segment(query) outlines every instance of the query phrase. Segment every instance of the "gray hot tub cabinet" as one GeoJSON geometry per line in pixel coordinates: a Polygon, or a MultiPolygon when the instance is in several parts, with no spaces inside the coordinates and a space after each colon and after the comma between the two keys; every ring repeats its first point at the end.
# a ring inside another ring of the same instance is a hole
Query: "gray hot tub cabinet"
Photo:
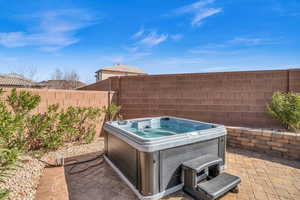
{"type": "MultiPolygon", "coordinates": [[[[199,157],[206,154],[215,155],[222,159],[221,168],[225,167],[226,128],[222,125],[212,124],[172,117],[167,117],[173,120],[178,120],[181,122],[206,124],[212,127],[207,129],[174,135],[155,138],[143,138],[121,128],[121,125],[116,122],[106,122],[104,126],[105,150],[105,159],[129,186],[140,199],[157,199],[181,189],[183,186],[182,167],[182,163],[199,157]]],[[[137,120],[161,119],[166,117],[160,117],[158,118],[143,118],[127,120],[133,122],[137,120]]]]}

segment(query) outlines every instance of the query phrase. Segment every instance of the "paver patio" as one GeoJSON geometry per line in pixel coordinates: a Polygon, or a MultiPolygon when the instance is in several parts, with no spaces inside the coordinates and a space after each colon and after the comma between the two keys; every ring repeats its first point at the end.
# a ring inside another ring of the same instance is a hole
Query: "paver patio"
{"type": "MultiPolygon", "coordinates": [[[[241,177],[240,192],[237,194],[229,193],[220,199],[224,200],[284,200],[300,200],[300,161],[294,161],[277,158],[263,154],[237,149],[228,149],[226,158],[227,162],[227,167],[226,171],[233,174],[241,177]]],[[[100,164],[101,160],[97,159],[92,161],[77,165],[75,167],[71,166],[65,167],[65,172],[69,193],[69,198],[72,200],[115,200],[119,199],[126,200],[133,200],[137,199],[130,189],[118,176],[108,164],[104,162],[100,164]]],[[[191,200],[192,198],[180,191],[162,199],[165,200],[191,200]]],[[[47,199],[47,197],[52,196],[53,191],[47,190],[42,191],[39,189],[37,199],[47,199]]],[[[50,185],[52,181],[56,182],[55,187],[58,187],[57,182],[65,182],[56,180],[63,177],[56,175],[54,180],[49,174],[48,177],[42,177],[48,181],[48,183],[42,183],[50,185]]],[[[76,158],[79,161],[88,159],[96,155],[89,155],[76,158]]],[[[44,188],[41,184],[39,188],[44,188]]],[[[47,169],[51,171],[56,169],[47,169]]]]}

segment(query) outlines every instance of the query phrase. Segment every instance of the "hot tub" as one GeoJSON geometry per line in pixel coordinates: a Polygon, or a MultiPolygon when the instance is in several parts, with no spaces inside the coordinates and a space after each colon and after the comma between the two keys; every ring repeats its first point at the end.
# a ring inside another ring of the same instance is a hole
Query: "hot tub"
{"type": "Polygon", "coordinates": [[[213,124],[173,117],[163,116],[165,117],[140,118],[121,121],[106,122],[104,126],[105,150],[105,159],[137,195],[141,199],[158,199],[182,188],[183,182],[181,168],[182,163],[208,153],[212,155],[216,155],[223,159],[222,167],[224,168],[225,162],[226,128],[222,125],[213,124]]]}

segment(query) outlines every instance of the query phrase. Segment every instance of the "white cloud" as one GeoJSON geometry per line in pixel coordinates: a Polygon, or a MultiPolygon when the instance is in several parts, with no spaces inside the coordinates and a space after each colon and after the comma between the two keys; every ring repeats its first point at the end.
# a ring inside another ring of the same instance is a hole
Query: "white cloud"
{"type": "Polygon", "coordinates": [[[182,39],[183,37],[183,35],[181,34],[173,34],[175,35],[170,35],[170,38],[175,41],[178,41],[182,39]]]}
{"type": "Polygon", "coordinates": [[[167,34],[162,33],[158,33],[155,31],[149,31],[142,29],[139,30],[139,31],[132,35],[134,36],[130,37],[135,40],[134,43],[128,46],[124,47],[127,51],[132,53],[139,54],[139,53],[143,54],[148,51],[152,48],[168,40],[169,37],[172,38],[170,34],[170,36],[167,34]]]}
{"type": "Polygon", "coordinates": [[[145,32],[144,29],[141,29],[133,35],[132,38],[136,39],[141,37],[144,33],[145,32]]]}
{"type": "Polygon", "coordinates": [[[216,14],[222,11],[222,9],[218,8],[214,9],[216,8],[211,8],[213,9],[206,9],[202,11],[198,12],[197,13],[193,20],[192,19],[192,24],[193,26],[200,25],[202,22],[202,20],[208,17],[216,14]]]}
{"type": "Polygon", "coordinates": [[[201,45],[192,48],[187,51],[187,53],[195,54],[200,55],[227,55],[227,56],[231,55],[236,55],[241,53],[245,53],[249,51],[249,49],[252,49],[263,46],[274,45],[281,44],[280,39],[274,39],[263,37],[235,37],[235,38],[218,43],[213,43],[201,45]]]}
{"type": "Polygon", "coordinates": [[[101,65],[108,65],[108,63],[114,64],[119,63],[129,64],[135,62],[143,60],[148,56],[152,54],[149,52],[137,52],[135,53],[122,53],[106,55],[102,55],[97,58],[97,62],[101,65]]]}
{"type": "Polygon", "coordinates": [[[137,52],[139,49],[139,47],[135,45],[133,46],[125,46],[124,49],[132,53],[137,52]]]}
{"type": "Polygon", "coordinates": [[[0,44],[6,47],[10,48],[26,46],[37,46],[39,49],[47,51],[56,51],[67,46],[71,45],[80,41],[80,38],[75,37],[76,31],[91,25],[95,24],[94,20],[93,20],[91,15],[87,12],[83,10],[73,9],[67,10],[60,10],[52,11],[26,16],[31,20],[36,24],[28,29],[31,31],[7,32],[0,32],[0,44]]]}
{"type": "Polygon", "coordinates": [[[18,61],[18,58],[16,57],[0,57],[0,62],[5,63],[9,63],[18,61]]]}
{"type": "Polygon", "coordinates": [[[28,43],[27,42],[25,38],[25,36],[23,32],[17,32],[3,33],[4,32],[0,33],[0,44],[2,45],[10,48],[24,46],[28,43]]]}
{"type": "Polygon", "coordinates": [[[146,35],[139,41],[137,42],[140,44],[144,46],[151,47],[153,47],[167,40],[168,38],[168,34],[157,34],[157,32],[153,31],[151,32],[146,35]]]}
{"type": "Polygon", "coordinates": [[[194,26],[200,25],[204,19],[214,15],[218,13],[222,12],[222,8],[209,8],[208,6],[214,3],[216,1],[214,0],[202,0],[189,5],[184,6],[175,10],[175,12],[177,15],[186,14],[192,14],[193,16],[193,20],[192,18],[191,24],[194,26]]]}
{"type": "Polygon", "coordinates": [[[220,51],[213,50],[202,48],[196,48],[188,50],[188,53],[197,54],[215,54],[219,52],[220,51]]]}
{"type": "Polygon", "coordinates": [[[269,41],[269,39],[263,38],[253,38],[241,37],[237,37],[232,40],[228,42],[235,44],[240,44],[249,46],[258,45],[265,43],[269,41]]]}
{"type": "Polygon", "coordinates": [[[184,35],[180,34],[174,34],[160,33],[155,30],[147,30],[142,28],[131,36],[131,39],[135,40],[134,41],[134,42],[128,45],[123,47],[127,52],[131,53],[131,55],[135,58],[143,57],[147,56],[151,54],[151,50],[152,48],[161,44],[167,41],[178,41],[182,39],[184,35]]]}
{"type": "Polygon", "coordinates": [[[236,54],[242,51],[242,49],[240,48],[246,49],[249,47],[259,46],[264,45],[273,45],[280,44],[280,40],[278,38],[277,40],[268,38],[260,37],[234,37],[236,38],[219,43],[213,43],[195,47],[187,51],[190,53],[195,54],[236,54]],[[231,48],[234,48],[239,47],[238,51],[231,48]]]}
{"type": "Polygon", "coordinates": [[[179,14],[182,14],[194,12],[197,9],[201,9],[206,6],[215,2],[215,0],[201,0],[203,1],[199,0],[201,1],[195,2],[195,3],[184,6],[177,9],[176,10],[175,12],[179,14]]]}
{"type": "Polygon", "coordinates": [[[201,58],[195,57],[169,57],[171,58],[167,58],[160,61],[161,64],[164,65],[185,65],[192,64],[190,65],[197,64],[203,64],[204,62],[205,61],[201,58]]]}

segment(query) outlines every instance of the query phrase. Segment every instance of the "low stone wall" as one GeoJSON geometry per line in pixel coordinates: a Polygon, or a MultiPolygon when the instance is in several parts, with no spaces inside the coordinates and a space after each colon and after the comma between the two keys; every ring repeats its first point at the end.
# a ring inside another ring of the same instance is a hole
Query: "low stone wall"
{"type": "Polygon", "coordinates": [[[281,132],[277,131],[260,129],[256,129],[237,127],[227,127],[228,136],[227,139],[227,144],[228,146],[257,151],[272,155],[290,159],[296,159],[296,160],[300,159],[300,134],[293,133],[287,132],[281,132]]]}

